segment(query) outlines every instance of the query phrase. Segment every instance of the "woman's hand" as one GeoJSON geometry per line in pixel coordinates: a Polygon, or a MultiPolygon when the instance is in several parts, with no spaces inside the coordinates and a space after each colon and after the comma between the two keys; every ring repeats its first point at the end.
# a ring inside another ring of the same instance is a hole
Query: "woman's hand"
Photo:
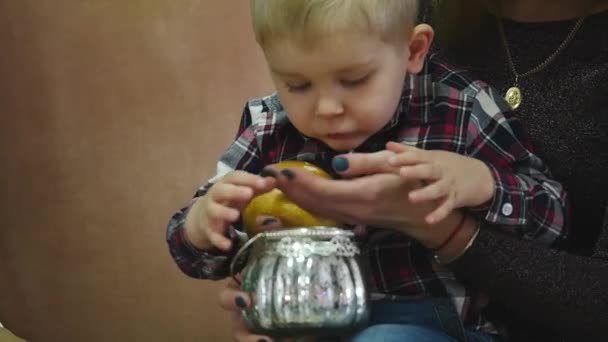
{"type": "Polygon", "coordinates": [[[232,329],[233,335],[233,339],[238,342],[258,342],[265,341],[269,342],[273,341],[270,337],[252,334],[243,321],[241,311],[248,308],[252,305],[250,295],[239,290],[239,286],[235,281],[231,279],[220,293],[220,306],[231,313],[231,316],[233,325],[232,329]]]}
{"type": "Polygon", "coordinates": [[[303,170],[289,168],[281,170],[269,166],[266,170],[266,174],[274,173],[277,179],[276,185],[295,203],[314,214],[349,224],[360,224],[387,228],[402,232],[422,242],[435,237],[436,230],[430,228],[424,219],[437,205],[431,202],[413,203],[409,198],[409,193],[421,187],[421,181],[405,181],[398,175],[398,169],[389,164],[389,158],[395,155],[390,150],[366,154],[354,153],[334,158],[333,166],[335,170],[346,178],[339,180],[330,180],[312,175],[303,170]]]}
{"type": "Polygon", "coordinates": [[[418,187],[414,184],[403,182],[396,173],[376,173],[357,178],[346,180],[330,180],[315,176],[303,170],[288,168],[280,171],[274,170],[277,175],[277,188],[281,189],[292,201],[314,214],[349,224],[360,224],[380,226],[397,229],[408,223],[420,223],[420,208],[413,207],[408,205],[407,195],[413,189],[418,187]]]}
{"type": "MultiPolygon", "coordinates": [[[[274,340],[267,336],[251,334],[242,318],[242,310],[249,308],[253,304],[249,294],[241,291],[238,284],[231,278],[220,293],[220,306],[225,310],[230,311],[233,326],[232,329],[233,335],[233,339],[238,342],[261,342],[263,341],[270,342],[274,340]]],[[[265,231],[274,230],[282,228],[282,223],[276,218],[268,216],[258,216],[255,221],[258,226],[257,231],[265,231]]]]}

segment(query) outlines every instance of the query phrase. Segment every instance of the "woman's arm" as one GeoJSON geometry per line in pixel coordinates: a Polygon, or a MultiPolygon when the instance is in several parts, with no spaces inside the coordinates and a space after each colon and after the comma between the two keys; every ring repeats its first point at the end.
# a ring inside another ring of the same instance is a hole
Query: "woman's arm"
{"type": "Polygon", "coordinates": [[[433,226],[419,224],[430,210],[409,204],[405,209],[401,203],[404,196],[399,197],[398,190],[408,192],[386,174],[392,172],[385,151],[374,153],[350,153],[341,157],[347,159],[348,171],[343,173],[345,180],[326,180],[294,169],[290,177],[280,176],[277,180],[278,187],[303,208],[346,223],[353,218],[348,213],[356,212],[364,218],[354,221],[366,223],[366,217],[380,213],[380,227],[398,223],[403,233],[417,240],[431,249],[443,245],[448,237],[450,242],[438,252],[439,260],[445,262],[455,259],[450,265],[458,276],[510,309],[514,313],[535,325],[569,336],[608,336],[608,292],[602,289],[608,289],[608,259],[595,259],[576,256],[553,250],[537,242],[512,237],[490,226],[482,226],[479,233],[464,254],[460,255],[474,236],[478,225],[473,218],[468,218],[463,227],[452,234],[463,213],[455,211],[443,221],[433,226]]]}
{"type": "MultiPolygon", "coordinates": [[[[575,337],[586,336],[595,336],[605,338],[608,334],[608,259],[577,256],[547,248],[537,243],[512,237],[490,227],[482,227],[470,248],[460,257],[449,265],[460,278],[466,280],[522,318],[556,331],[562,335],[575,337]]],[[[443,255],[444,260],[449,260],[450,255],[443,255]]],[[[469,231],[474,228],[467,222],[469,231]]]]}

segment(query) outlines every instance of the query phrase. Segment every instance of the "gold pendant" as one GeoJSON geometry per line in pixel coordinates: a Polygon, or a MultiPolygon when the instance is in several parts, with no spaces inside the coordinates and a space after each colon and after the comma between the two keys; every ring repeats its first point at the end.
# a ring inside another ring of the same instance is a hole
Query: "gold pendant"
{"type": "Polygon", "coordinates": [[[517,109],[521,104],[522,100],[522,94],[520,90],[517,86],[516,86],[509,88],[506,93],[505,98],[506,100],[513,110],[517,109]]]}

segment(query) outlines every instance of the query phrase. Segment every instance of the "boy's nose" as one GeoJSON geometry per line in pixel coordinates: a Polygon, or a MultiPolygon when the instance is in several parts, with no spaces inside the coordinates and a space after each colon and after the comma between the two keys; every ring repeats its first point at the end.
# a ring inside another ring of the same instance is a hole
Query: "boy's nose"
{"type": "Polygon", "coordinates": [[[344,109],[343,105],[339,99],[335,97],[331,96],[321,96],[318,100],[317,107],[316,111],[318,116],[335,116],[340,115],[344,113],[344,109]]]}

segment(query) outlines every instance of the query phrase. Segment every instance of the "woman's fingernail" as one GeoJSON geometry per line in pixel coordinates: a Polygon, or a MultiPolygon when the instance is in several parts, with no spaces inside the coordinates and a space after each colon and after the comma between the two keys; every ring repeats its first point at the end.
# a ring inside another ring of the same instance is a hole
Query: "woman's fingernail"
{"type": "Polygon", "coordinates": [[[262,226],[265,226],[273,224],[279,222],[276,219],[272,218],[268,218],[264,220],[263,219],[262,226]]]}
{"type": "Polygon", "coordinates": [[[244,309],[247,307],[247,304],[244,298],[240,296],[236,296],[235,301],[235,303],[239,308],[244,309]]]}
{"type": "Polygon", "coordinates": [[[259,339],[258,342],[267,342],[267,340],[265,339],[259,339]]]}
{"type": "Polygon", "coordinates": [[[337,172],[343,172],[349,169],[349,163],[347,159],[343,157],[334,157],[332,161],[332,165],[333,169],[337,172]]]}
{"type": "Polygon", "coordinates": [[[280,172],[289,180],[293,180],[295,178],[295,174],[291,170],[287,169],[284,169],[280,172]]]}
{"type": "Polygon", "coordinates": [[[263,177],[271,177],[276,178],[277,176],[276,172],[273,170],[266,168],[265,168],[260,172],[260,176],[263,177]]]}

